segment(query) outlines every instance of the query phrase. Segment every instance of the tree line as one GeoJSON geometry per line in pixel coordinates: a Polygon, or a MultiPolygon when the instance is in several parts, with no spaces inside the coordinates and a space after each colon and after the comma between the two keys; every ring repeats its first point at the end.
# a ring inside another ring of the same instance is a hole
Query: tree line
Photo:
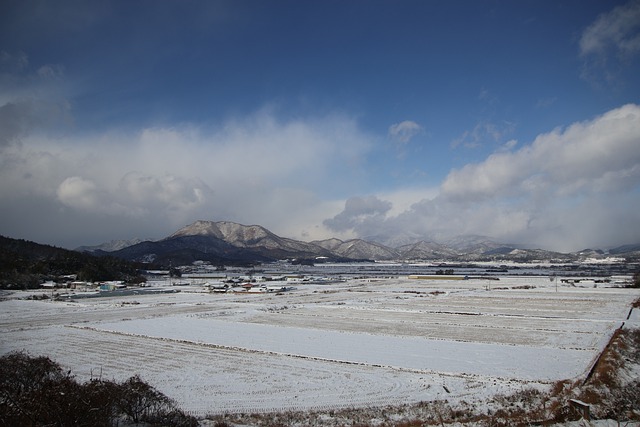
{"type": "Polygon", "coordinates": [[[145,281],[139,273],[139,268],[144,266],[121,259],[109,256],[98,257],[87,253],[78,252],[18,239],[12,239],[0,235],[0,289],[34,289],[47,280],[55,281],[66,275],[75,275],[76,280],[91,282],[102,281],[122,280],[131,283],[145,281]]]}

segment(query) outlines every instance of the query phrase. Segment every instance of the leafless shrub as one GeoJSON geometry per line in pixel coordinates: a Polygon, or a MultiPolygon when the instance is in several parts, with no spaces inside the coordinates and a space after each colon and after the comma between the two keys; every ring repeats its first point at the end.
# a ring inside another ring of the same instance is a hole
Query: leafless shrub
{"type": "Polygon", "coordinates": [[[47,357],[31,357],[23,352],[13,352],[0,357],[0,426],[88,426],[105,427],[117,425],[122,415],[128,415],[133,422],[143,421],[149,425],[178,426],[196,426],[197,421],[181,412],[171,400],[137,377],[133,377],[123,384],[99,380],[92,380],[83,384],[76,382],[70,371],[66,372],[56,363],[47,357]]]}

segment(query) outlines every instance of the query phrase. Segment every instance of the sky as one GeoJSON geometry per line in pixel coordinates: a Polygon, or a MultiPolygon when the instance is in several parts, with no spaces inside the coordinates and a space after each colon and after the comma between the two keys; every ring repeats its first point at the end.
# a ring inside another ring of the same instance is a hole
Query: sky
{"type": "Polygon", "coordinates": [[[614,247],[640,241],[640,1],[566,0],[309,1],[212,0],[208,1],[6,0],[0,3],[0,235],[70,248],[121,239],[160,239],[199,219],[262,225],[278,235],[302,240],[366,238],[394,245],[421,240],[444,241],[458,235],[483,235],[500,242],[561,251],[614,247]]]}

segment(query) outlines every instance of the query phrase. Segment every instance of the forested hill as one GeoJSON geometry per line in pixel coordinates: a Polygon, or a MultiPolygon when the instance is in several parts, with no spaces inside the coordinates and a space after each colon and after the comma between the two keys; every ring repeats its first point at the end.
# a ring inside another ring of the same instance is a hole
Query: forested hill
{"type": "Polygon", "coordinates": [[[77,280],[86,281],[98,281],[121,280],[131,282],[140,280],[137,264],[113,257],[99,257],[20,239],[16,239],[0,236],[0,289],[17,289],[36,288],[43,282],[49,280],[56,280],[65,275],[77,275],[77,280]]]}

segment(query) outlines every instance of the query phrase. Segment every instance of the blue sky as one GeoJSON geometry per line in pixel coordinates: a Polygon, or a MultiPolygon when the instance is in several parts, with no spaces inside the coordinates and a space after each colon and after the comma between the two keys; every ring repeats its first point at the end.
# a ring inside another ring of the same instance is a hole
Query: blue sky
{"type": "Polygon", "coordinates": [[[501,241],[567,251],[640,242],[640,41],[640,1],[166,1],[8,1],[0,4],[0,234],[68,247],[123,238],[160,238],[195,220],[227,220],[264,226],[281,235],[304,240],[363,237],[398,244],[422,239],[443,241],[459,234],[485,235],[501,241]]]}

